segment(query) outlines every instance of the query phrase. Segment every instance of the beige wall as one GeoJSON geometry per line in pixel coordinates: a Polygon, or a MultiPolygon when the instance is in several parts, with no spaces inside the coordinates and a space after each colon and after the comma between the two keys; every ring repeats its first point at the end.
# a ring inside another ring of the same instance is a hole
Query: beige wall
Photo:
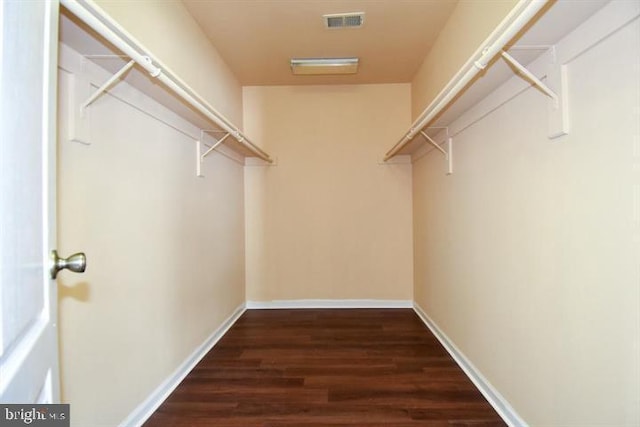
{"type": "Polygon", "coordinates": [[[493,0],[489,1],[467,0],[460,0],[437,39],[412,81],[412,116],[415,120],[427,106],[444,87],[455,74],[509,12],[518,0],[493,0]]]}
{"type": "Polygon", "coordinates": [[[242,99],[241,86],[234,75],[180,0],[155,0],[133,1],[111,0],[94,0],[99,6],[121,25],[159,60],[214,107],[236,125],[242,128],[242,99]]]}
{"type": "MultiPolygon", "coordinates": [[[[60,88],[60,137],[58,151],[58,219],[59,249],[62,255],[84,250],[88,258],[87,272],[82,275],[60,273],[60,333],[63,401],[72,404],[72,426],[117,425],[159,386],[244,300],[244,233],[243,166],[218,154],[209,155],[204,163],[205,178],[195,177],[195,148],[193,139],[111,96],[103,95],[89,109],[90,131],[89,146],[67,141],[69,107],[64,101],[69,91],[68,72],[62,70],[60,88]]],[[[153,114],[172,119],[171,123],[198,136],[198,131],[149,99],[120,83],[115,90],[153,114]]],[[[77,61],[63,61],[63,66],[80,75],[81,57],[70,55],[77,61]]],[[[105,81],[109,74],[97,72],[88,62],[89,74],[94,83],[105,81]]]]}
{"type": "MultiPolygon", "coordinates": [[[[640,94],[638,72],[640,68],[638,19],[569,63],[571,134],[554,142],[547,138],[547,98],[532,88],[454,137],[454,175],[444,176],[440,153],[432,152],[415,163],[413,179],[416,301],[531,426],[640,425],[640,243],[638,117],[640,94]]],[[[590,38],[576,35],[575,40],[590,38]]]]}
{"type": "Polygon", "coordinates": [[[410,123],[410,89],[408,84],[385,85],[282,87],[244,87],[245,130],[250,137],[260,140],[277,159],[277,165],[269,167],[247,167],[245,176],[247,252],[247,299],[251,301],[310,299],[389,299],[408,300],[412,299],[411,210],[411,164],[379,165],[383,151],[410,123]]]}

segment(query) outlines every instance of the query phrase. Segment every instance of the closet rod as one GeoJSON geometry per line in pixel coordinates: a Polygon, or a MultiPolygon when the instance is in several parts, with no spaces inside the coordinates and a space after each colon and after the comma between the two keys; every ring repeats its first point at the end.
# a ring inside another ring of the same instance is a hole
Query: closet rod
{"type": "Polygon", "coordinates": [[[142,53],[146,50],[132,36],[110,17],[91,0],[59,0],[63,6],[94,30],[128,56],[149,73],[151,77],[155,77],[177,95],[202,114],[229,134],[254,155],[269,163],[273,162],[269,155],[260,148],[254,144],[225,117],[197,95],[192,89],[177,77],[173,75],[164,67],[155,66],[150,56],[142,53]]]}
{"type": "Polygon", "coordinates": [[[404,136],[385,154],[384,161],[388,160],[396,155],[456,97],[476,75],[482,71],[495,55],[502,51],[506,44],[527,25],[530,21],[545,5],[550,0],[520,0],[511,11],[488,37],[481,46],[469,59],[413,123],[404,136]]]}

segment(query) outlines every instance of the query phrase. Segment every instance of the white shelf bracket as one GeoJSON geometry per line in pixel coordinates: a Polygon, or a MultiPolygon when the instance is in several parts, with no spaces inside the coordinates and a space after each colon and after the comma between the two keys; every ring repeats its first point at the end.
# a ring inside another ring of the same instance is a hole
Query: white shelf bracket
{"type": "Polygon", "coordinates": [[[551,52],[552,59],[548,65],[546,81],[548,85],[557,95],[556,102],[549,102],[547,107],[548,113],[548,138],[553,139],[569,134],[570,130],[570,120],[568,84],[568,71],[567,66],[557,62],[555,47],[552,47],[551,52]]]}
{"type": "Polygon", "coordinates": [[[83,111],[89,106],[98,98],[110,87],[125,73],[136,63],[134,60],[131,60],[125,65],[117,72],[103,84],[81,105],[81,111],[83,111]]]}
{"type": "Polygon", "coordinates": [[[203,177],[202,170],[202,163],[207,156],[212,152],[227,139],[231,135],[228,132],[222,137],[218,140],[202,154],[202,147],[205,135],[205,133],[215,131],[201,130],[200,140],[196,141],[196,154],[197,158],[196,169],[196,176],[203,177]]]}
{"type": "Polygon", "coordinates": [[[86,98],[91,92],[92,88],[85,70],[85,63],[83,59],[81,68],[81,72],[71,73],[60,73],[60,78],[65,79],[68,88],[64,101],[66,101],[68,110],[70,112],[67,116],[68,121],[66,126],[67,134],[65,139],[71,142],[77,143],[88,146],[91,145],[90,130],[90,124],[91,114],[85,113],[81,106],[86,98]]]}
{"type": "Polygon", "coordinates": [[[199,177],[203,177],[202,170],[202,163],[201,148],[201,144],[202,144],[200,140],[196,140],[195,142],[196,148],[196,176],[199,177]]]}
{"type": "MultiPolygon", "coordinates": [[[[548,46],[547,48],[550,52],[551,59],[546,74],[547,85],[543,82],[524,66],[503,50],[501,54],[504,59],[521,73],[524,77],[538,88],[550,98],[548,106],[548,138],[554,139],[569,133],[568,87],[566,66],[557,63],[555,48],[554,46],[548,46]]],[[[538,49],[542,46],[533,46],[532,49],[538,49]]],[[[518,47],[523,50],[526,47],[518,47]]]]}
{"type": "Polygon", "coordinates": [[[453,144],[452,145],[453,139],[452,137],[448,137],[447,140],[447,150],[448,154],[447,156],[448,164],[448,168],[447,175],[451,175],[453,172],[453,154],[452,150],[453,144]]]}
{"type": "Polygon", "coordinates": [[[424,131],[420,130],[419,132],[426,140],[430,144],[444,155],[447,162],[447,175],[451,175],[453,172],[453,163],[452,142],[452,138],[448,136],[448,128],[447,133],[446,143],[447,149],[445,150],[435,141],[428,135],[424,131]]]}
{"type": "Polygon", "coordinates": [[[506,52],[502,50],[501,55],[506,61],[513,66],[532,83],[553,100],[556,102],[558,101],[558,97],[556,93],[547,86],[524,66],[514,58],[506,52]]]}

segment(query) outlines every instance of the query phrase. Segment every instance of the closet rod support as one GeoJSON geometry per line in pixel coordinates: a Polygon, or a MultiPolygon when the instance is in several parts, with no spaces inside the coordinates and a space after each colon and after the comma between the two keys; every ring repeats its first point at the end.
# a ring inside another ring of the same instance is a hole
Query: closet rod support
{"type": "Polygon", "coordinates": [[[502,57],[510,64],[513,66],[529,80],[537,87],[548,96],[557,104],[559,99],[557,94],[553,91],[532,73],[525,67],[521,64],[513,57],[503,50],[501,53],[502,57]]]}
{"type": "Polygon", "coordinates": [[[201,155],[201,160],[203,160],[214,150],[221,144],[230,136],[230,133],[226,133],[223,137],[216,141],[205,153],[201,155]]]}
{"type": "Polygon", "coordinates": [[[91,97],[90,96],[81,107],[81,111],[88,107],[110,87],[125,73],[136,63],[135,60],[131,60],[126,64],[117,72],[95,91],[91,97]]]}
{"type": "Polygon", "coordinates": [[[148,56],[143,56],[143,60],[148,64],[151,69],[149,70],[148,71],[150,76],[154,78],[156,78],[162,73],[162,69],[153,65],[153,60],[148,56]]]}
{"type": "Polygon", "coordinates": [[[437,142],[427,135],[424,131],[420,130],[419,133],[434,147],[442,153],[447,161],[447,175],[451,175],[453,172],[453,162],[452,143],[452,139],[448,133],[448,128],[441,128],[446,130],[447,136],[446,138],[447,150],[444,150],[437,142]]]}
{"type": "Polygon", "coordinates": [[[448,153],[439,146],[441,145],[438,144],[430,137],[423,131],[421,130],[419,133],[434,147],[447,157],[448,157],[448,153]]]}

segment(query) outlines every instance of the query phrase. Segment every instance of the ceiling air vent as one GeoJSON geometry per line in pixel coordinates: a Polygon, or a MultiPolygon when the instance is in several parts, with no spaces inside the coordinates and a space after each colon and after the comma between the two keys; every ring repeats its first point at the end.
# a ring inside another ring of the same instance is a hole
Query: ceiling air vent
{"type": "Polygon", "coordinates": [[[364,12],[357,12],[353,13],[333,14],[323,15],[323,17],[326,27],[330,29],[345,28],[359,28],[363,26],[364,20],[364,12]]]}

